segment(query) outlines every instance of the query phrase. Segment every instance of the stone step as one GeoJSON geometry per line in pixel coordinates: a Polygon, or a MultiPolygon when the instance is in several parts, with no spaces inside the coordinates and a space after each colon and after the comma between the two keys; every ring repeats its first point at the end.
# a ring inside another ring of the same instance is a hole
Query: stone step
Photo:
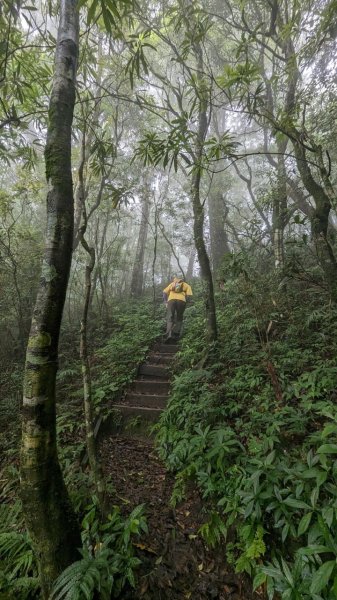
{"type": "Polygon", "coordinates": [[[179,350],[179,346],[176,344],[159,344],[157,348],[158,352],[159,352],[163,354],[174,354],[179,350]]]}
{"type": "Polygon", "coordinates": [[[122,403],[129,406],[139,407],[160,408],[162,409],[166,407],[168,399],[168,396],[158,395],[153,395],[135,394],[131,393],[128,393],[122,403]]]}
{"type": "Polygon", "coordinates": [[[138,374],[144,376],[144,375],[149,376],[151,376],[161,378],[168,378],[169,376],[168,370],[164,366],[154,365],[144,364],[139,367],[138,374]]]}
{"type": "Polygon", "coordinates": [[[156,354],[151,354],[147,359],[146,364],[153,365],[153,364],[157,364],[163,366],[167,365],[170,366],[174,358],[174,354],[170,353],[163,354],[155,353],[156,354]]]}
{"type": "Polygon", "coordinates": [[[146,394],[153,395],[160,395],[164,396],[168,394],[170,386],[169,382],[158,380],[135,380],[133,383],[131,393],[135,392],[146,395],[146,394]]]}
{"type": "Polygon", "coordinates": [[[157,408],[152,408],[135,406],[123,405],[114,405],[114,409],[118,410],[121,413],[123,417],[128,419],[140,417],[141,421],[149,421],[154,422],[158,419],[163,409],[157,408]]]}

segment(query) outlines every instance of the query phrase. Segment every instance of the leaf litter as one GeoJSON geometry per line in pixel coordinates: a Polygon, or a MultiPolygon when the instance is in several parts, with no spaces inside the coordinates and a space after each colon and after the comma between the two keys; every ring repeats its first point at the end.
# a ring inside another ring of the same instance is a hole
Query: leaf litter
{"type": "Polygon", "coordinates": [[[225,547],[220,545],[213,549],[208,548],[197,531],[206,519],[202,500],[195,487],[190,486],[185,499],[174,508],[169,504],[174,486],[174,476],[166,470],[165,466],[155,453],[153,441],[149,438],[120,434],[104,438],[101,444],[101,450],[105,471],[113,481],[114,491],[110,499],[112,503],[120,506],[126,517],[136,505],[145,504],[145,509],[149,532],[134,543],[135,552],[142,562],[136,573],[136,588],[123,591],[123,600],[252,600],[262,597],[257,593],[253,593],[249,579],[243,575],[234,573],[232,567],[226,563],[225,547]]]}

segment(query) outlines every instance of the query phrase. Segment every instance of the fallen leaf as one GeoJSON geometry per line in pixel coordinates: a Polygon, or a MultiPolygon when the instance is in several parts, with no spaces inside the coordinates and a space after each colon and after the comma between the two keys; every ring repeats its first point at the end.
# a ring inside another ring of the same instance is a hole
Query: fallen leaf
{"type": "Polygon", "coordinates": [[[140,587],[140,595],[143,596],[146,592],[148,590],[148,586],[149,584],[148,579],[143,579],[143,580],[140,587]]]}
{"type": "Polygon", "coordinates": [[[203,570],[203,563],[200,563],[198,566],[198,570],[201,571],[203,570]]]}
{"type": "Polygon", "coordinates": [[[207,573],[209,573],[213,570],[215,566],[215,562],[213,561],[211,561],[207,567],[206,570],[207,573]]]}
{"type": "Polygon", "coordinates": [[[158,554],[152,548],[146,545],[147,544],[133,542],[133,546],[146,551],[153,554],[158,554]]]}
{"type": "Polygon", "coordinates": [[[131,502],[131,501],[117,494],[116,493],[116,497],[122,501],[126,504],[130,504],[131,502]]]}

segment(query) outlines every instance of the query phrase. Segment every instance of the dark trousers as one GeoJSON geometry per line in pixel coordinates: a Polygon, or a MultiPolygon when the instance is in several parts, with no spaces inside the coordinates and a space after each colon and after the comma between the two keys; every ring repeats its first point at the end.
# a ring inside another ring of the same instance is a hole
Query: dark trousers
{"type": "Polygon", "coordinates": [[[168,301],[167,308],[167,326],[166,333],[168,337],[179,337],[181,330],[183,321],[183,317],[186,306],[186,302],[182,300],[173,299],[168,301]]]}

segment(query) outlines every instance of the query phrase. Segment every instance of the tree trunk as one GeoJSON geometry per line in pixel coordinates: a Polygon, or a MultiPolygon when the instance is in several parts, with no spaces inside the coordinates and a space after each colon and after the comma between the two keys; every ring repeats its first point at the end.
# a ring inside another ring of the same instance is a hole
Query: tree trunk
{"type": "Polygon", "coordinates": [[[43,598],[48,598],[54,580],[67,566],[80,557],[78,550],[81,545],[80,530],[65,487],[58,459],[56,440],[56,395],[55,384],[58,361],[58,341],[71,261],[73,230],[73,194],[71,168],[71,131],[75,98],[75,82],[78,48],[78,16],[75,0],[60,0],[60,20],[56,50],[55,71],[49,109],[49,122],[45,154],[47,179],[49,186],[47,201],[47,229],[41,277],[31,327],[26,356],[24,384],[21,460],[21,493],[25,518],[37,557],[43,598]]]}
{"type": "Polygon", "coordinates": [[[195,259],[196,255],[196,249],[193,247],[190,252],[186,274],[186,279],[188,283],[191,279],[192,279],[193,275],[195,259]]]}
{"type": "Polygon", "coordinates": [[[288,138],[287,140],[278,142],[277,176],[277,187],[274,194],[273,204],[272,227],[272,235],[274,255],[274,260],[275,268],[279,270],[284,267],[284,232],[287,220],[287,197],[286,172],[284,155],[288,142],[288,138]]]}
{"type": "Polygon", "coordinates": [[[140,297],[143,291],[144,271],[144,257],[147,238],[149,219],[150,207],[150,203],[148,195],[148,189],[145,187],[142,205],[142,214],[135,257],[132,274],[131,287],[131,297],[140,297]]]}
{"type": "Polygon", "coordinates": [[[316,248],[317,255],[327,283],[332,300],[337,303],[337,262],[332,247],[328,238],[329,216],[331,209],[331,202],[329,196],[321,185],[316,182],[312,174],[310,166],[306,159],[306,151],[301,141],[297,139],[298,133],[295,129],[290,132],[293,134],[293,145],[298,169],[305,187],[314,199],[315,205],[311,220],[312,235],[316,248]]]}
{"type": "Polygon", "coordinates": [[[153,249],[152,272],[152,279],[153,301],[153,318],[156,319],[156,293],[155,270],[157,257],[158,229],[158,207],[159,206],[155,205],[154,222],[154,245],[153,249]]]}
{"type": "Polygon", "coordinates": [[[220,189],[212,189],[208,199],[209,215],[210,239],[213,274],[219,273],[224,255],[230,253],[230,250],[226,233],[224,228],[225,216],[225,208],[223,200],[223,195],[220,189]]]}
{"type": "Polygon", "coordinates": [[[202,158],[203,148],[208,127],[207,116],[207,92],[204,86],[203,77],[203,62],[202,49],[200,43],[195,43],[195,54],[197,59],[198,109],[198,126],[194,156],[194,169],[192,177],[191,193],[194,221],[194,239],[201,271],[204,286],[205,304],[207,323],[207,337],[209,342],[214,342],[217,338],[217,325],[213,281],[209,258],[207,253],[204,236],[204,208],[200,198],[200,189],[202,166],[202,158]]]}
{"type": "Polygon", "coordinates": [[[84,227],[86,227],[86,219],[84,219],[84,224],[80,231],[80,241],[90,258],[85,270],[85,300],[81,324],[80,335],[80,354],[82,365],[83,390],[86,433],[86,444],[90,468],[93,476],[101,513],[104,514],[105,504],[105,482],[100,462],[94,431],[94,412],[92,404],[92,398],[91,375],[88,353],[87,340],[87,328],[88,314],[90,306],[92,273],[95,265],[95,252],[94,248],[90,248],[84,237],[84,227]]]}
{"type": "Polygon", "coordinates": [[[209,259],[205,244],[203,229],[204,223],[204,211],[200,199],[200,185],[201,173],[198,167],[192,178],[192,197],[194,221],[194,238],[204,286],[206,315],[207,319],[207,337],[210,342],[217,340],[217,331],[216,314],[213,282],[209,259]]]}

